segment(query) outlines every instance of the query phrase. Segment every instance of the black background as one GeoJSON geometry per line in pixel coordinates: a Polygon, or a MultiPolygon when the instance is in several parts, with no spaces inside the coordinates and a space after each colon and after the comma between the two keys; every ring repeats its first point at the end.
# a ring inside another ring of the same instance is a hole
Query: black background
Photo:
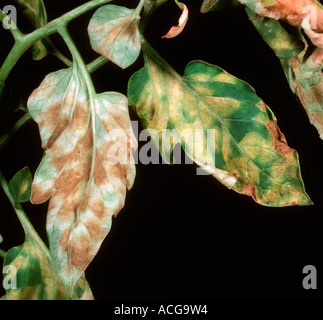
{"type": "MultiPolygon", "coordinates": [[[[273,110],[290,146],[299,152],[302,174],[307,190],[315,205],[310,207],[268,208],[255,204],[251,198],[236,193],[227,189],[210,176],[196,176],[196,165],[137,165],[137,175],[134,187],[127,195],[125,207],[113,221],[113,228],[103,243],[99,253],[87,269],[86,275],[96,299],[164,299],[277,298],[322,298],[321,277],[323,273],[322,252],[322,220],[323,142],[319,137],[315,128],[310,125],[305,112],[297,99],[290,90],[278,60],[256,32],[243,10],[228,10],[207,14],[199,14],[199,8],[202,0],[185,0],[191,12],[189,20],[183,33],[175,39],[160,39],[172,25],[176,25],[180,12],[172,0],[163,6],[153,18],[146,31],[146,37],[155,49],[181,74],[189,61],[199,59],[217,65],[253,86],[258,94],[273,110]],[[318,273],[318,290],[303,290],[303,267],[310,264],[316,266],[318,273]]],[[[26,104],[29,94],[40,84],[45,74],[66,67],[52,55],[38,62],[31,60],[31,54],[29,50],[14,68],[6,83],[8,89],[0,103],[0,134],[8,130],[24,112],[13,112],[20,103],[26,104]]],[[[0,167],[8,180],[20,169],[28,165],[34,174],[42,156],[42,152],[37,126],[32,120],[14,138],[1,154],[0,167]]],[[[128,78],[144,64],[141,55],[136,63],[124,71],[109,63],[93,74],[93,78],[97,92],[118,91],[126,94],[128,78]]],[[[6,250],[23,242],[24,236],[18,221],[5,196],[1,190],[0,195],[0,231],[5,239],[1,247],[6,250]]],[[[70,30],[87,63],[98,55],[90,49],[86,28],[93,11],[70,23],[70,30]]],[[[24,208],[35,227],[47,244],[45,225],[47,204],[34,206],[27,203],[24,208]]],[[[50,20],[86,1],[55,1],[44,0],[50,20]]],[[[4,60],[13,43],[10,33],[0,28],[0,61],[4,60]]],[[[18,25],[25,33],[33,30],[23,17],[18,16],[18,25]]],[[[68,54],[59,37],[53,36],[54,42],[68,54]]],[[[136,1],[114,1],[134,8],[136,1]]],[[[12,2],[1,1],[1,7],[12,2]]],[[[136,120],[136,115],[131,112],[131,119],[136,120]]]]}

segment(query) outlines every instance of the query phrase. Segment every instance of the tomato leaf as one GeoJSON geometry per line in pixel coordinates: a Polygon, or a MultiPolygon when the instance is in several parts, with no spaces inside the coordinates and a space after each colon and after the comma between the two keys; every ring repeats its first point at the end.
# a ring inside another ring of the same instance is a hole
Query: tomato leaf
{"type": "Polygon", "coordinates": [[[317,0],[271,0],[267,1],[261,0],[237,0],[259,15],[268,17],[277,20],[281,19],[289,23],[290,25],[302,28],[315,46],[323,46],[323,7],[317,0]]]}
{"type": "MultiPolygon", "coordinates": [[[[10,272],[17,271],[16,276],[16,287],[11,287],[6,290],[6,300],[66,300],[68,295],[62,282],[55,270],[48,252],[44,251],[38,240],[34,237],[27,235],[23,245],[10,249],[5,256],[4,263],[4,271],[6,266],[10,266],[10,268],[16,268],[10,270],[10,272]]],[[[92,300],[93,298],[89,285],[83,276],[77,283],[72,299],[79,300],[92,300]]]]}
{"type": "MultiPolygon", "coordinates": [[[[13,204],[25,232],[25,241],[23,245],[11,249],[5,254],[4,261],[4,276],[9,276],[5,273],[10,273],[10,286],[6,288],[6,300],[64,300],[69,297],[63,283],[56,272],[53,265],[48,249],[34,229],[25,215],[19,203],[28,200],[30,195],[30,189],[32,178],[29,169],[26,167],[18,172],[11,180],[8,186],[8,190],[13,200],[13,204]]],[[[93,299],[90,287],[83,276],[77,283],[72,299],[93,299]]]]}
{"type": "Polygon", "coordinates": [[[141,46],[141,39],[138,27],[138,22],[140,18],[137,14],[135,10],[115,5],[107,5],[99,8],[94,14],[90,21],[88,28],[88,33],[90,38],[90,42],[93,49],[100,54],[122,68],[126,68],[135,62],[140,54],[141,46]]]}
{"type": "Polygon", "coordinates": [[[32,180],[32,176],[28,167],[25,167],[14,175],[14,177],[10,180],[9,185],[9,189],[11,194],[13,198],[16,203],[21,203],[26,202],[30,200],[31,188],[32,180]]]}
{"type": "MultiPolygon", "coordinates": [[[[264,40],[275,53],[280,60],[289,83],[292,90],[299,98],[307,113],[311,124],[315,126],[322,140],[323,138],[323,75],[321,70],[323,65],[323,49],[319,48],[313,49],[308,44],[305,38],[298,37],[287,32],[277,20],[261,17],[251,20],[253,24],[264,40]]],[[[248,17],[254,16],[254,11],[247,9],[248,17]]]]}
{"type": "Polygon", "coordinates": [[[256,13],[246,7],[246,11],[251,21],[264,40],[274,51],[278,58],[282,58],[285,59],[294,57],[298,55],[303,51],[305,46],[303,41],[298,37],[294,35],[287,32],[282,26],[279,21],[266,17],[256,16],[256,13]]]}
{"type": "Polygon", "coordinates": [[[240,193],[252,196],[254,200],[260,204],[270,206],[309,205],[311,201],[305,191],[300,172],[297,153],[287,145],[285,138],[278,128],[275,117],[271,111],[257,96],[253,88],[245,82],[234,77],[218,67],[201,61],[194,61],[188,64],[184,73],[184,77],[179,76],[166,62],[155,57],[150,48],[145,56],[145,64],[144,68],[135,73],[130,80],[128,88],[129,105],[134,106],[145,127],[151,132],[152,139],[160,147],[162,156],[167,159],[175,143],[181,143],[187,155],[203,168],[214,175],[224,185],[240,193]],[[171,144],[164,142],[172,140],[171,144]]]}
{"type": "Polygon", "coordinates": [[[114,92],[95,94],[88,83],[83,78],[79,67],[75,64],[70,68],[49,74],[37,89],[33,92],[28,101],[28,108],[31,116],[38,123],[45,155],[36,172],[32,187],[31,203],[41,203],[50,198],[47,222],[47,229],[50,245],[50,250],[55,268],[63,281],[68,291],[72,292],[75,284],[98,251],[101,244],[110,229],[112,216],[117,214],[124,205],[126,190],[132,187],[135,175],[135,168],[132,152],[136,147],[136,140],[132,131],[128,111],[127,98],[121,94],[114,92]],[[120,146],[115,147],[119,139],[120,146]]]}
{"type": "Polygon", "coordinates": [[[167,34],[162,37],[165,38],[173,38],[179,35],[184,29],[188,19],[189,13],[188,9],[186,5],[176,0],[175,1],[175,2],[177,5],[182,11],[182,13],[179,19],[178,24],[179,25],[171,27],[167,34]]]}

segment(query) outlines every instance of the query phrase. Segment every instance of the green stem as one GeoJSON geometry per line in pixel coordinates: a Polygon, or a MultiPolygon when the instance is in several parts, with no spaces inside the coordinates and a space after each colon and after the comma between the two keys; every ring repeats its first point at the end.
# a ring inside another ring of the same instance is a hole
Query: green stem
{"type": "Polygon", "coordinates": [[[28,112],[20,118],[10,130],[9,132],[0,137],[0,153],[5,146],[10,140],[14,134],[28,122],[31,118],[28,112]]]}
{"type": "MultiPolygon", "coordinates": [[[[19,29],[15,29],[16,38],[16,42],[2,66],[0,72],[0,88],[2,87],[5,81],[10,73],[12,69],[19,59],[30,47],[33,44],[37,41],[49,36],[50,35],[57,32],[61,27],[66,27],[69,22],[83,14],[97,7],[110,2],[113,0],[92,0],[76,8],[56,19],[48,23],[44,26],[37,29],[31,33],[26,35],[21,34],[20,31],[16,32],[19,29]]],[[[4,15],[0,16],[4,19],[4,15]]]]}
{"type": "Polygon", "coordinates": [[[147,1],[148,0],[140,0],[140,1],[134,12],[135,15],[140,15],[141,12],[144,5],[147,1]]]}
{"type": "Polygon", "coordinates": [[[0,172],[0,184],[8,198],[12,206],[15,211],[18,218],[25,232],[26,236],[33,240],[38,242],[41,248],[47,256],[48,257],[50,257],[48,248],[46,246],[41,239],[29,220],[20,204],[15,202],[9,190],[9,188],[8,184],[1,171],[0,172]]]}
{"type": "Polygon", "coordinates": [[[51,52],[50,53],[55,56],[59,59],[66,65],[69,67],[70,67],[74,64],[58,50],[55,50],[51,52]]]}
{"type": "Polygon", "coordinates": [[[87,69],[90,74],[94,72],[109,61],[109,60],[102,56],[100,56],[94,60],[87,65],[87,69]]]}
{"type": "Polygon", "coordinates": [[[0,11],[0,21],[2,21],[5,26],[9,29],[12,34],[12,35],[16,41],[20,39],[23,35],[18,28],[15,23],[11,20],[9,16],[7,16],[1,9],[0,11]],[[6,20],[10,20],[10,24],[6,22],[8,21],[6,20]]]}
{"type": "Polygon", "coordinates": [[[12,69],[20,58],[27,50],[30,46],[26,46],[23,42],[19,41],[17,41],[14,45],[6,59],[3,64],[0,70],[0,88],[3,86],[5,81],[10,73],[12,69]]]}

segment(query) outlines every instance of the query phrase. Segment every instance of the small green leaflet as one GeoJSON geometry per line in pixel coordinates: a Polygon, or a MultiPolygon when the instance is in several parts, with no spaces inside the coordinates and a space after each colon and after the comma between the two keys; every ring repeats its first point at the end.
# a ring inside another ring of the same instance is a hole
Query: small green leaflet
{"type": "Polygon", "coordinates": [[[106,5],[99,8],[94,14],[90,21],[88,28],[88,33],[90,38],[90,42],[93,49],[100,54],[122,68],[126,68],[135,62],[140,54],[141,46],[141,39],[138,27],[138,22],[140,17],[135,10],[115,5],[106,5]]]}
{"type": "MultiPolygon", "coordinates": [[[[308,45],[306,39],[302,37],[298,37],[287,32],[277,20],[261,17],[251,20],[253,24],[264,40],[272,49],[280,60],[288,81],[293,92],[297,95],[304,107],[308,115],[310,121],[317,129],[322,140],[323,138],[323,75],[321,70],[323,61],[323,49],[319,48],[314,49],[308,45]]],[[[249,17],[254,16],[254,12],[249,9],[246,9],[249,17]]]]}
{"type": "Polygon", "coordinates": [[[16,204],[17,203],[21,203],[26,202],[30,200],[31,188],[32,180],[32,176],[28,167],[23,168],[23,169],[16,173],[14,177],[10,180],[9,185],[9,189],[12,196],[16,204]]]}
{"type": "Polygon", "coordinates": [[[55,268],[69,292],[73,292],[74,286],[98,251],[102,242],[110,230],[112,217],[120,211],[124,204],[127,189],[132,187],[135,176],[135,168],[133,156],[133,150],[138,146],[131,127],[129,115],[127,98],[120,93],[114,92],[95,94],[90,84],[85,81],[86,78],[76,63],[70,68],[49,74],[29,98],[28,107],[31,117],[38,123],[45,155],[36,172],[32,187],[31,203],[42,203],[50,198],[47,221],[47,230],[50,246],[51,255],[55,268]],[[118,149],[114,149],[119,136],[127,141],[118,149]],[[111,157],[111,151],[113,156],[117,154],[115,163],[111,157]]]}
{"type": "MultiPolygon", "coordinates": [[[[36,29],[43,26],[47,23],[47,15],[43,0],[15,0],[19,7],[25,15],[31,22],[36,29]]],[[[40,60],[45,57],[48,53],[48,49],[52,46],[51,40],[45,38],[39,41],[38,41],[33,45],[32,50],[33,60],[40,60]]]]}
{"type": "Polygon", "coordinates": [[[137,114],[142,120],[144,127],[150,129],[153,141],[160,147],[162,156],[168,158],[176,141],[181,143],[187,155],[203,168],[212,174],[226,186],[240,193],[252,196],[255,201],[262,205],[271,206],[310,205],[311,201],[305,191],[302,180],[296,151],[288,147],[285,138],[277,126],[275,117],[269,108],[258,98],[253,89],[246,83],[234,77],[218,67],[199,61],[194,61],[188,64],[184,73],[184,77],[179,76],[165,61],[156,58],[152,55],[145,55],[145,67],[133,75],[129,82],[128,90],[129,104],[135,107],[137,114]],[[172,136],[173,143],[165,143],[165,139],[170,142],[172,136]]]}

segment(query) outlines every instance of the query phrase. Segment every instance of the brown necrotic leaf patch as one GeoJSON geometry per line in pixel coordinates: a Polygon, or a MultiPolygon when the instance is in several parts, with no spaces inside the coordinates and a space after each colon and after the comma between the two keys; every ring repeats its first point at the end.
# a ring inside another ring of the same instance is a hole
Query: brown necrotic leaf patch
{"type": "Polygon", "coordinates": [[[284,135],[279,128],[276,120],[272,120],[267,123],[267,125],[266,125],[270,132],[273,137],[275,144],[275,149],[280,155],[284,156],[289,153],[294,152],[294,150],[289,147],[287,143],[286,139],[284,135]]]}
{"type": "Polygon", "coordinates": [[[135,177],[135,169],[132,151],[136,148],[136,141],[132,131],[128,111],[126,97],[118,93],[106,93],[93,96],[82,82],[82,77],[77,72],[77,67],[49,74],[39,87],[33,93],[29,99],[28,106],[31,116],[38,123],[45,153],[44,157],[35,175],[32,189],[31,202],[40,203],[50,198],[47,221],[47,228],[52,258],[56,269],[68,290],[72,291],[75,284],[97,252],[103,240],[110,229],[112,216],[117,214],[124,205],[126,190],[131,188],[135,177]],[[111,161],[108,156],[110,148],[115,147],[118,135],[113,132],[118,132],[121,136],[125,137],[123,145],[117,146],[119,151],[124,153],[123,161],[111,161]]]}

